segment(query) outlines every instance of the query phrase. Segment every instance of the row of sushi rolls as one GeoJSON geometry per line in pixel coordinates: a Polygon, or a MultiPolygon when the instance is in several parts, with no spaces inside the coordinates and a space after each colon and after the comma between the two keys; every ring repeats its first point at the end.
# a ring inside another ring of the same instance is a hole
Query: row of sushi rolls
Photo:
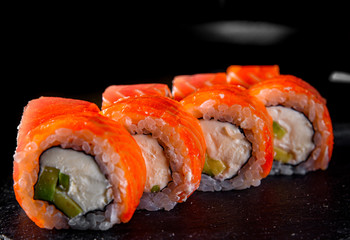
{"type": "Polygon", "coordinates": [[[325,100],[316,89],[307,82],[293,75],[282,75],[278,65],[251,65],[247,66],[231,65],[225,72],[175,76],[172,82],[172,90],[165,84],[111,85],[103,93],[101,110],[96,104],[82,100],[54,97],[41,97],[30,101],[25,108],[18,128],[17,147],[14,155],[13,170],[14,190],[17,201],[31,220],[40,228],[53,229],[65,228],[107,230],[115,224],[129,222],[137,208],[152,211],[163,210],[170,211],[179,203],[185,202],[196,190],[207,192],[240,190],[259,186],[262,180],[270,175],[281,175],[304,174],[311,171],[327,169],[333,151],[333,135],[332,124],[325,100]]]}

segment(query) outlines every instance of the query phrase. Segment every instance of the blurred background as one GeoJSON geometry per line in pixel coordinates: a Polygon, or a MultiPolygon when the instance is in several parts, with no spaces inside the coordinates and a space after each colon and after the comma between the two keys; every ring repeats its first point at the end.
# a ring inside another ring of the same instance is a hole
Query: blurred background
{"type": "Polygon", "coordinates": [[[106,87],[112,84],[128,84],[144,82],[159,82],[171,85],[172,78],[177,75],[225,71],[229,65],[265,65],[278,64],[282,74],[290,74],[298,76],[314,85],[328,101],[328,106],[334,123],[345,129],[350,122],[349,114],[344,110],[349,102],[348,95],[350,83],[328,81],[333,72],[350,72],[350,22],[346,12],[347,6],[335,2],[308,6],[294,1],[275,4],[217,0],[215,1],[181,1],[162,3],[142,4],[132,1],[122,5],[104,6],[92,4],[70,5],[57,4],[45,5],[17,5],[3,9],[6,13],[3,36],[4,65],[2,102],[6,111],[3,115],[6,123],[5,146],[5,164],[0,173],[10,174],[12,170],[12,156],[15,150],[17,129],[23,109],[29,100],[42,96],[57,96],[83,99],[95,102],[100,106],[102,93],[106,87]]]}

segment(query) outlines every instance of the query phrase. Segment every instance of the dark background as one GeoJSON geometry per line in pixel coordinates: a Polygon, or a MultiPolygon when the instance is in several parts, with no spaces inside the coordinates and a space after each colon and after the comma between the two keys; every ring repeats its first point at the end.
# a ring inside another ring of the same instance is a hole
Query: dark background
{"type": "MultiPolygon", "coordinates": [[[[5,153],[1,170],[0,184],[8,183],[12,172],[12,158],[16,145],[17,128],[24,107],[29,100],[42,96],[57,96],[83,99],[95,102],[100,106],[102,93],[106,87],[112,84],[127,84],[143,82],[159,82],[171,85],[172,78],[177,75],[224,71],[230,65],[263,65],[278,64],[282,74],[290,74],[298,76],[314,85],[326,99],[335,129],[335,149],[349,146],[350,116],[348,112],[350,84],[329,82],[329,75],[335,71],[350,72],[350,22],[346,13],[347,5],[334,2],[321,3],[306,6],[300,2],[262,3],[227,1],[177,1],[164,3],[140,4],[133,1],[115,6],[90,4],[72,5],[55,4],[45,5],[12,5],[4,8],[5,18],[2,37],[5,41],[2,47],[4,54],[2,90],[3,118],[6,124],[3,130],[5,134],[3,148],[5,153]],[[287,28],[289,32],[285,37],[273,43],[249,42],[226,41],[209,33],[199,33],[198,30],[207,23],[227,22],[255,24],[262,22],[287,28]]],[[[339,158],[349,158],[343,151],[339,158]]]]}
{"type": "Polygon", "coordinates": [[[328,101],[330,111],[334,122],[349,122],[349,115],[337,110],[339,106],[348,102],[346,93],[350,87],[345,84],[329,84],[328,77],[334,71],[345,71],[350,72],[349,47],[350,38],[349,19],[345,11],[347,7],[336,2],[306,6],[297,2],[280,4],[227,1],[170,1],[166,3],[140,4],[136,2],[115,6],[87,4],[75,5],[28,5],[18,5],[4,8],[7,13],[4,26],[4,67],[2,100],[6,113],[6,127],[10,132],[5,142],[6,159],[11,158],[15,147],[16,128],[19,123],[22,110],[29,100],[43,95],[80,98],[91,100],[91,95],[96,103],[100,104],[102,91],[111,84],[123,84],[145,82],[162,82],[171,85],[171,80],[175,75],[223,71],[230,65],[279,64],[281,73],[295,75],[313,84],[328,101]],[[287,27],[292,32],[281,40],[272,44],[239,43],[212,39],[212,34],[199,34],[194,30],[204,24],[220,21],[242,21],[250,23],[264,22],[287,27]]]}

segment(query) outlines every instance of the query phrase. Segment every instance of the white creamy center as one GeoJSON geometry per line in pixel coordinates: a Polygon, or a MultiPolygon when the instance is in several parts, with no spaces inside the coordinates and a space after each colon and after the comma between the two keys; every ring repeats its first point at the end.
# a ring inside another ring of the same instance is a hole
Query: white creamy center
{"type": "Polygon", "coordinates": [[[215,177],[221,180],[228,179],[236,175],[238,171],[247,160],[249,159],[251,150],[251,145],[250,143],[241,132],[238,127],[230,123],[226,122],[222,122],[214,120],[199,120],[204,134],[207,148],[207,153],[210,158],[217,160],[222,161],[226,167],[225,170],[216,176],[215,177]]]}
{"type": "Polygon", "coordinates": [[[68,196],[72,199],[86,212],[99,209],[102,210],[112,199],[112,190],[108,191],[111,186],[97,165],[93,157],[84,153],[70,149],[64,149],[57,147],[46,150],[40,157],[40,165],[42,169],[45,166],[57,168],[63,173],[69,175],[69,187],[68,196]]]}
{"type": "Polygon", "coordinates": [[[169,162],[164,153],[163,148],[159,144],[157,140],[150,135],[136,134],[138,135],[133,135],[133,137],[141,148],[142,154],[145,161],[146,167],[146,182],[144,190],[146,192],[151,192],[151,188],[158,185],[160,190],[167,186],[168,182],[171,181],[171,174],[169,166],[169,162]]]}
{"type": "Polygon", "coordinates": [[[315,146],[312,139],[314,134],[312,125],[308,119],[301,113],[290,108],[279,106],[267,107],[268,112],[275,122],[276,122],[286,130],[285,135],[280,139],[274,137],[274,146],[282,149],[287,152],[292,154],[293,158],[287,162],[294,165],[306,160],[311,152],[315,146]]]}

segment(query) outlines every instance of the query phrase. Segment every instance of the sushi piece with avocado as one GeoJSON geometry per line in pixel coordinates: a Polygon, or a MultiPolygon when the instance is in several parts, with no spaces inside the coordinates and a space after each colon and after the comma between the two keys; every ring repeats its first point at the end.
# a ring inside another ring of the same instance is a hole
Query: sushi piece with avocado
{"type": "Polygon", "coordinates": [[[122,123],[131,134],[140,147],[146,164],[146,182],[143,195],[140,202],[139,209],[145,209],[151,211],[155,211],[163,209],[168,211],[174,208],[176,204],[186,201],[199,186],[205,158],[205,142],[199,121],[189,113],[185,111],[181,105],[175,100],[165,97],[148,95],[121,99],[102,111],[103,115],[122,123]]]}
{"type": "Polygon", "coordinates": [[[301,79],[290,75],[280,75],[280,76],[258,83],[250,88],[249,92],[263,102],[273,120],[274,142],[274,160],[271,175],[278,174],[288,175],[295,174],[302,174],[320,169],[326,170],[332,155],[333,147],[333,132],[331,119],[326,105],[326,101],[315,88],[301,79]]]}
{"type": "Polygon", "coordinates": [[[205,139],[206,147],[206,159],[203,170],[199,191],[225,191],[235,189],[244,189],[254,186],[259,186],[262,179],[268,175],[271,168],[273,157],[273,149],[272,120],[263,104],[255,98],[249,95],[248,91],[244,88],[239,86],[216,86],[200,89],[195,93],[184,98],[181,102],[185,109],[194,116],[199,119],[205,139]]]}
{"type": "Polygon", "coordinates": [[[41,98],[30,101],[24,110],[18,132],[17,147],[14,157],[14,191],[18,202],[31,220],[41,228],[56,229],[66,228],[106,230],[110,228],[115,224],[129,221],[133,215],[142,195],[146,178],[146,169],[141,150],[133,138],[120,124],[100,115],[98,107],[94,104],[84,101],[70,99],[50,97],[41,97],[41,98]]]}

